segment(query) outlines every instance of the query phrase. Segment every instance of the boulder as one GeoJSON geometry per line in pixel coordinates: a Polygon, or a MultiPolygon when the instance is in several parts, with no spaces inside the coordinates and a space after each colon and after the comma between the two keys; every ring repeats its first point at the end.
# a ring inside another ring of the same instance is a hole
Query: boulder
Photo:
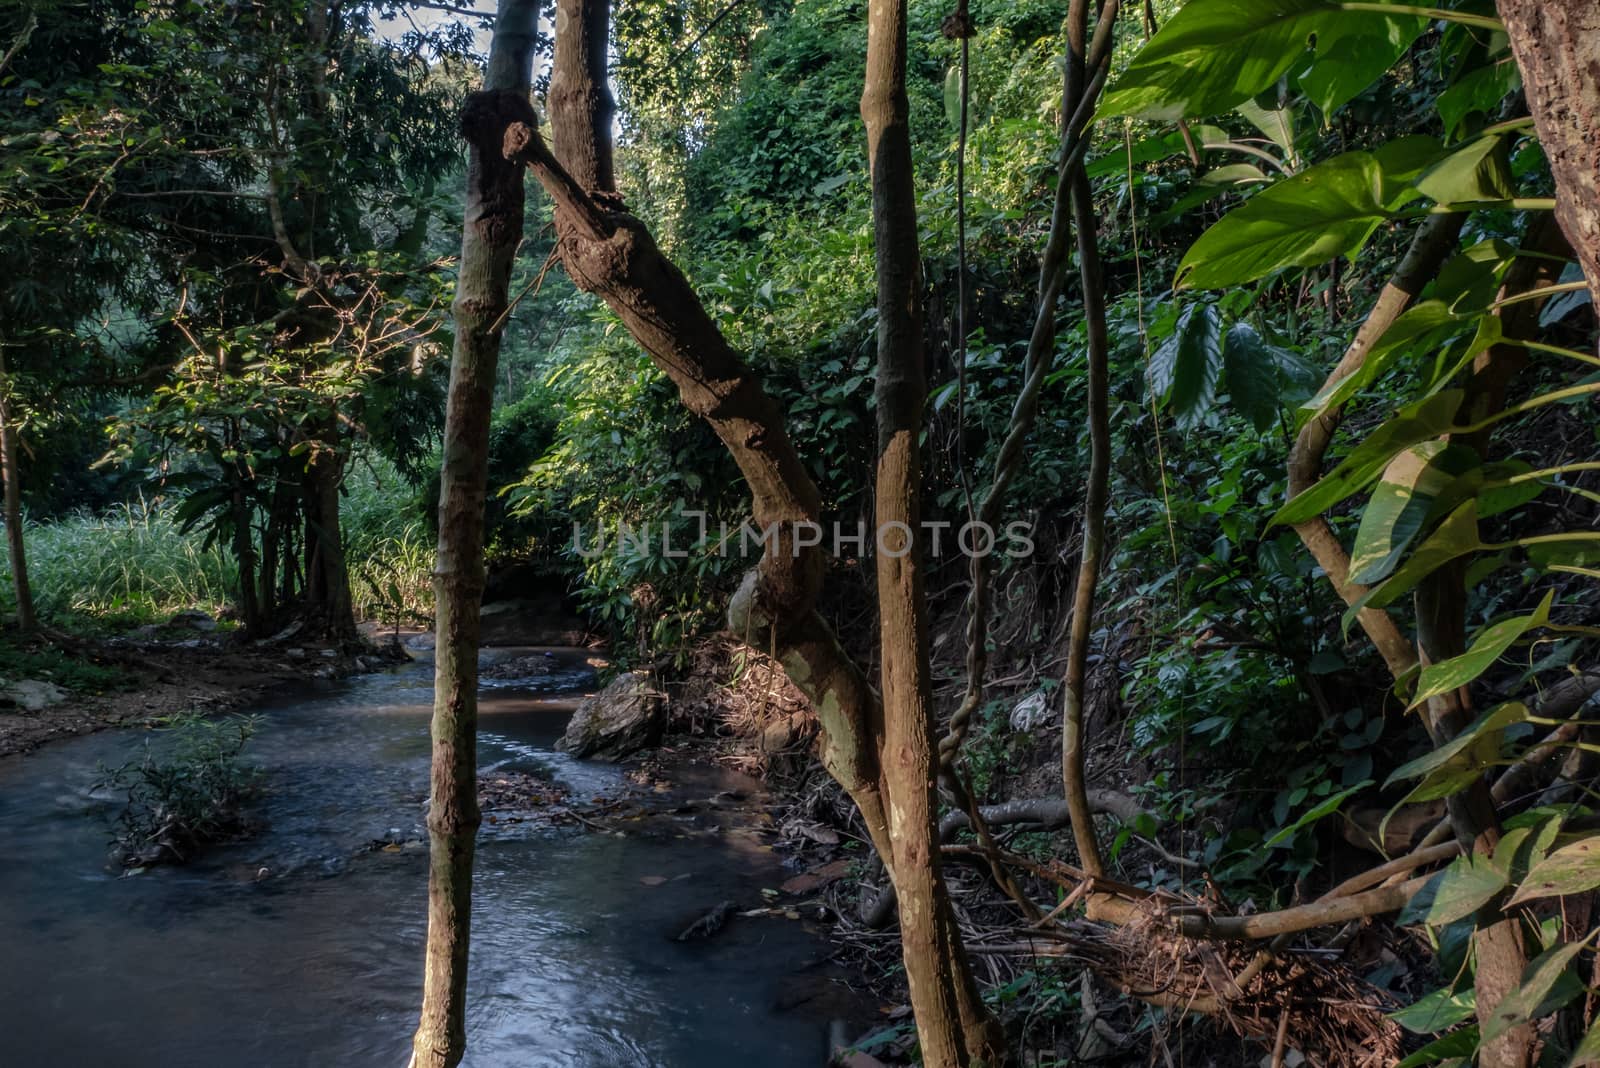
{"type": "Polygon", "coordinates": [[[166,626],[172,628],[182,628],[205,632],[215,631],[219,624],[206,612],[193,609],[176,612],[168,621],[166,626]]]}
{"type": "Polygon", "coordinates": [[[644,671],[634,671],[619,675],[600,692],[584,700],[574,713],[566,731],[558,744],[561,749],[575,756],[615,761],[656,743],[664,728],[667,713],[665,695],[657,689],[652,673],[644,671]]]}
{"type": "Polygon", "coordinates": [[[67,693],[54,683],[48,681],[23,679],[15,682],[6,682],[0,679],[0,699],[28,712],[36,712],[67,699],[67,693]]]}

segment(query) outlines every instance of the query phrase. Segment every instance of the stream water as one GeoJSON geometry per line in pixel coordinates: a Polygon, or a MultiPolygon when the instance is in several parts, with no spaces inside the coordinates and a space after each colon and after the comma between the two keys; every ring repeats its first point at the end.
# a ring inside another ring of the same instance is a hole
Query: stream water
{"type": "MultiPolygon", "coordinates": [[[[119,878],[105,863],[115,807],[91,792],[101,767],[136,757],[148,734],[110,730],[0,761],[0,1028],[6,1036],[5,1064],[31,1067],[403,1068],[415,1022],[425,925],[426,857],[421,849],[365,850],[376,839],[423,839],[431,669],[415,665],[321,686],[261,706],[259,731],[246,752],[265,769],[264,832],[184,866],[119,878]]],[[[469,987],[469,1065],[574,1068],[816,1066],[826,1057],[821,1022],[774,1008],[786,979],[828,952],[818,938],[790,920],[737,918],[709,943],[677,943],[669,936],[725,898],[750,906],[785,875],[749,834],[690,835],[684,839],[587,833],[530,823],[486,824],[478,845],[469,987]]],[[[577,655],[557,652],[554,673],[485,689],[479,750],[481,765],[540,771],[583,799],[625,788],[618,768],[575,762],[553,750],[571,704],[552,699],[593,681],[577,655]]],[[[702,795],[737,784],[705,771],[702,795]]]]}

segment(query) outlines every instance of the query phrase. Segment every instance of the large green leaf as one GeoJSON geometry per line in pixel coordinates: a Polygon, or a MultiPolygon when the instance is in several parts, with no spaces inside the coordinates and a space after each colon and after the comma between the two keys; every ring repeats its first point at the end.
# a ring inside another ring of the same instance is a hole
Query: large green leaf
{"type": "Polygon", "coordinates": [[[1435,438],[1410,447],[1396,455],[1385,469],[1364,511],[1349,560],[1350,581],[1372,585],[1388,575],[1433,514],[1435,501],[1460,476],[1480,465],[1476,451],[1435,438]]]}
{"type": "Polygon", "coordinates": [[[1493,112],[1507,95],[1517,89],[1521,83],[1520,71],[1510,52],[1506,51],[1496,60],[1465,75],[1437,96],[1434,102],[1448,136],[1455,139],[1463,134],[1466,119],[1475,114],[1493,112]]]}
{"type": "Polygon", "coordinates": [[[1405,52],[1426,27],[1426,21],[1419,18],[1384,18],[1373,28],[1376,32],[1341,38],[1328,47],[1318,40],[1317,61],[1299,79],[1300,87],[1325,115],[1329,115],[1378,80],[1405,52]]]}
{"type": "Polygon", "coordinates": [[[1429,574],[1453,560],[1485,547],[1478,534],[1476,500],[1469,500],[1453,511],[1396,571],[1364,596],[1360,605],[1351,611],[1358,611],[1362,607],[1382,608],[1387,606],[1409,591],[1429,574]]]}
{"type": "Polygon", "coordinates": [[[1548,625],[1554,590],[1548,592],[1533,613],[1500,621],[1484,630],[1464,654],[1423,667],[1411,705],[1413,709],[1432,697],[1458,689],[1474,680],[1486,670],[1515,642],[1532,629],[1548,625]]]}
{"type": "Polygon", "coordinates": [[[1256,330],[1245,322],[1235,324],[1227,333],[1223,351],[1226,388],[1234,408],[1250,422],[1258,432],[1264,432],[1274,424],[1281,409],[1283,380],[1281,352],[1268,345],[1256,330]]]}
{"type": "Polygon", "coordinates": [[[1213,406],[1222,369],[1220,319],[1214,305],[1195,303],[1186,308],[1180,316],[1175,331],[1151,356],[1149,373],[1154,391],[1167,401],[1180,427],[1191,426],[1213,406]]]}
{"type": "Polygon", "coordinates": [[[1221,288],[1253,281],[1284,267],[1317,265],[1342,255],[1354,255],[1386,217],[1382,167],[1369,152],[1344,153],[1266,188],[1210,227],[1188,250],[1177,270],[1176,287],[1221,288]]]}
{"type": "Polygon", "coordinates": [[[1422,922],[1434,926],[1442,926],[1473,914],[1495,897],[1508,883],[1507,871],[1490,857],[1478,854],[1460,856],[1429,882],[1406,906],[1398,919],[1401,924],[1422,922]]]}
{"type": "Polygon", "coordinates": [[[1424,195],[1442,204],[1450,204],[1508,200],[1516,195],[1509,162],[1509,140],[1503,135],[1490,135],[1473,140],[1429,169],[1416,183],[1416,188],[1424,195]]]}
{"type": "Polygon", "coordinates": [[[1509,904],[1514,905],[1539,898],[1577,894],[1600,886],[1600,837],[1591,837],[1576,842],[1556,851],[1532,869],[1509,904]]]}
{"type": "Polygon", "coordinates": [[[1452,427],[1463,397],[1461,390],[1445,390],[1407,406],[1371,433],[1338,465],[1315,485],[1290,500],[1273,518],[1272,524],[1291,524],[1305,521],[1361,490],[1380,474],[1394,456],[1410,446],[1440,436],[1452,427]]]}
{"type": "MultiPolygon", "coordinates": [[[[1368,48],[1388,53],[1397,35],[1420,33],[1424,21],[1413,16],[1376,13],[1345,13],[1331,0],[1189,0],[1135,57],[1102,102],[1099,117],[1126,115],[1158,120],[1224,114],[1278,81],[1314,41],[1321,55],[1335,54],[1341,40],[1358,37],[1368,48]]],[[[1326,91],[1330,98],[1345,90],[1354,73],[1326,91]]]]}
{"type": "Polygon", "coordinates": [[[1506,995],[1482,1024],[1482,1035],[1485,1043],[1491,1042],[1513,1028],[1553,1012],[1584,989],[1583,984],[1572,978],[1569,969],[1574,958],[1586,947],[1592,935],[1579,941],[1556,947],[1541,954],[1527,965],[1519,987],[1506,995]]]}

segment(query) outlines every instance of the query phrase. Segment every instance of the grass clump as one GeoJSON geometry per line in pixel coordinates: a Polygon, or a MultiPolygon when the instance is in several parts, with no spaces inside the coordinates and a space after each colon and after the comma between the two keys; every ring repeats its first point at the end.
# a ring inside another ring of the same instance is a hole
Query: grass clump
{"type": "Polygon", "coordinates": [[[113,859],[127,869],[159,863],[184,863],[203,847],[248,836],[255,829],[248,812],[249,802],[259,793],[261,769],[242,760],[243,751],[257,728],[256,716],[235,715],[212,719],[192,712],[166,719],[161,729],[171,742],[158,748],[147,741],[140,757],[112,770],[104,768],[96,789],[109,789],[127,796],[119,815],[113,859]]]}

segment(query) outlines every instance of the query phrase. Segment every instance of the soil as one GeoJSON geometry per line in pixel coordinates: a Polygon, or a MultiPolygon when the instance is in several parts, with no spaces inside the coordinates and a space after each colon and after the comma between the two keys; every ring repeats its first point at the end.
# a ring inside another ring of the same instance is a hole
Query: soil
{"type": "Polygon", "coordinates": [[[105,640],[74,640],[67,650],[77,659],[115,669],[122,675],[121,685],[102,693],[69,692],[67,699],[37,711],[0,709],[0,757],[25,753],[53,740],[92,733],[108,728],[146,726],[178,713],[191,711],[224,712],[250,705],[274,688],[311,677],[333,678],[379,668],[397,655],[381,647],[335,648],[322,643],[291,640],[261,644],[243,642],[232,636],[192,635],[178,638],[121,637],[105,640]]]}

